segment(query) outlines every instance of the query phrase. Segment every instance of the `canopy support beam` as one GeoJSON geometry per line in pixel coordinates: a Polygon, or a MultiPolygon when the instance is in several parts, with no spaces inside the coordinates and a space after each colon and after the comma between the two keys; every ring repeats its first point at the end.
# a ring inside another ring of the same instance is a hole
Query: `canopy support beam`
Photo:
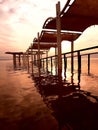
{"type": "Polygon", "coordinates": [[[57,32],[57,40],[58,54],[58,80],[60,84],[62,81],[62,61],[61,48],[61,25],[60,12],[60,3],[59,1],[56,5],[56,12],[57,20],[56,18],[57,32]]]}

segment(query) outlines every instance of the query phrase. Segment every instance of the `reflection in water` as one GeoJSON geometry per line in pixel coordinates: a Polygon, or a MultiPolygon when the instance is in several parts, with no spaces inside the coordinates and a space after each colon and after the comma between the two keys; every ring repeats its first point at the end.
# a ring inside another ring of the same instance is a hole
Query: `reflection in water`
{"type": "MultiPolygon", "coordinates": [[[[79,81],[81,88],[77,90],[75,88],[79,86],[74,84],[74,87],[67,82],[66,83],[68,84],[62,85],[58,85],[56,81],[57,81],[57,77],[53,76],[43,78],[39,85],[39,79],[35,77],[33,81],[31,78],[27,73],[23,67],[22,69],[22,65],[17,67],[13,69],[12,64],[8,62],[0,62],[0,72],[2,72],[2,74],[0,74],[0,128],[6,130],[36,130],[34,129],[43,130],[57,130],[58,128],[58,123],[59,125],[59,130],[98,130],[98,96],[97,98],[98,92],[98,72],[97,68],[91,71],[91,72],[95,71],[95,73],[88,76],[85,70],[86,68],[84,63],[82,67],[81,80],[82,81],[79,81]],[[48,108],[46,106],[47,104],[48,108]]],[[[74,82],[78,83],[79,77],[77,80],[78,75],[76,69],[74,72],[74,82]]],[[[69,69],[68,67],[66,75],[68,81],[68,76],[70,77],[69,69]]],[[[93,66],[98,63],[94,62],[93,66]]]]}
{"type": "MultiPolygon", "coordinates": [[[[97,130],[98,128],[98,97],[94,96],[90,93],[86,91],[80,90],[76,90],[71,86],[58,86],[57,84],[53,85],[47,84],[37,84],[36,88],[37,87],[39,91],[39,92],[42,96],[44,101],[51,110],[52,111],[52,115],[55,117],[59,124],[59,130],[97,130]]],[[[39,79],[36,79],[36,83],[37,81],[39,79]]]]}
{"type": "Polygon", "coordinates": [[[18,69],[14,71],[12,67],[12,61],[1,61],[0,64],[0,130],[47,130],[52,130],[56,129],[57,130],[58,126],[56,121],[52,115],[51,117],[51,113],[50,111],[46,106],[43,101],[40,95],[35,87],[35,83],[34,82],[30,77],[24,69],[24,71],[18,68],[18,69]]]}

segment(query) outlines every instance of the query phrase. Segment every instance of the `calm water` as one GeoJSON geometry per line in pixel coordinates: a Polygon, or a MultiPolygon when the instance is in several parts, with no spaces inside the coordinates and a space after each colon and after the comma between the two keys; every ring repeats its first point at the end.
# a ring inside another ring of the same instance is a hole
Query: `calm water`
{"type": "MultiPolygon", "coordinates": [[[[35,87],[35,83],[25,69],[16,68],[18,69],[14,70],[11,59],[7,61],[0,61],[0,129],[3,130],[47,130],[58,130],[58,125],[60,128],[60,130],[66,130],[74,128],[73,130],[82,130],[81,128],[83,125],[83,130],[98,130],[98,126],[95,124],[98,124],[98,104],[93,104],[87,99],[83,95],[78,93],[74,95],[75,94],[66,97],[66,96],[59,98],[59,95],[55,94],[53,93],[55,93],[57,89],[48,88],[42,88],[45,90],[40,93],[39,89],[35,87]],[[89,123],[90,124],[92,125],[88,127],[89,123]],[[97,116],[95,119],[95,115],[97,116]],[[79,124],[79,126],[76,125],[79,124]],[[79,117],[81,116],[82,118],[79,117]],[[86,124],[84,123],[87,122],[86,124]]],[[[98,96],[98,58],[93,58],[91,64],[91,73],[88,77],[87,72],[87,61],[83,59],[82,68],[81,81],[80,83],[81,89],[88,91],[86,92],[91,92],[93,96],[98,96]]],[[[76,64],[74,68],[74,82],[77,83],[77,64],[75,63],[76,64]]],[[[67,80],[70,80],[70,60],[67,69],[67,80]]],[[[68,89],[67,92],[69,92],[68,89]]]]}
{"type": "Polygon", "coordinates": [[[18,70],[14,70],[13,68],[12,61],[8,60],[9,61],[0,61],[0,130],[47,130],[45,129],[52,130],[57,129],[57,123],[55,120],[53,116],[51,116],[51,112],[47,107],[43,101],[42,97],[41,96],[38,92],[38,91],[35,87],[34,81],[31,78],[27,71],[19,69],[18,70]]]}
{"type": "MultiPolygon", "coordinates": [[[[89,91],[96,95],[98,95],[98,66],[97,68],[98,64],[98,58],[92,58],[91,56],[90,63],[90,75],[88,75],[88,63],[87,59],[88,60],[86,56],[83,58],[82,57],[81,66],[81,76],[80,76],[81,78],[80,83],[81,89],[89,91]]],[[[71,61],[69,58],[67,61],[67,67],[66,76],[66,80],[69,82],[71,82],[71,61]]],[[[74,80],[74,83],[77,84],[78,82],[78,71],[77,73],[78,68],[77,64],[77,60],[75,57],[74,62],[74,70],[73,74],[74,72],[74,78],[73,76],[74,80]]],[[[53,69],[53,73],[55,74],[55,66],[53,69]]],[[[64,69],[63,69],[62,76],[64,77],[64,69]]],[[[63,63],[62,68],[63,68],[64,68],[64,64],[63,63]]],[[[48,70],[51,71],[51,68],[48,70]]],[[[50,62],[49,66],[51,64],[50,62]]],[[[53,64],[54,66],[56,65],[54,64],[53,64]]]]}

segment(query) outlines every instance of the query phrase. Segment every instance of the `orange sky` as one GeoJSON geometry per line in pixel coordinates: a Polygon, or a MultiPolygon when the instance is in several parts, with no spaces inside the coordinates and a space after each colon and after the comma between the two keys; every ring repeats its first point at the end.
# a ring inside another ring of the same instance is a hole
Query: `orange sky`
{"type": "MultiPolygon", "coordinates": [[[[0,58],[3,58],[8,56],[4,54],[7,51],[25,51],[29,46],[31,42],[32,44],[33,38],[37,36],[37,32],[41,32],[42,27],[46,19],[51,16],[54,17],[55,17],[56,12],[55,10],[55,6],[58,1],[59,0],[0,0],[0,58]]],[[[82,34],[76,42],[75,40],[75,48],[83,48],[91,46],[98,45],[98,26],[93,26],[84,31],[83,36],[82,34]]],[[[63,53],[66,49],[66,52],[70,46],[70,43],[67,42],[63,44],[63,53]]],[[[65,4],[66,0],[60,0],[61,4],[61,8],[63,8],[64,4],[65,4]]]]}

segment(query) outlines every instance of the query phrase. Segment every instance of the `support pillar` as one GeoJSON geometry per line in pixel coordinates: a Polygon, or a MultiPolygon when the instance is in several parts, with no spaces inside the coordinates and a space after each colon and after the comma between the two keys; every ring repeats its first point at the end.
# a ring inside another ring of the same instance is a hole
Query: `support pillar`
{"type": "Polygon", "coordinates": [[[56,12],[57,20],[56,18],[57,32],[57,39],[58,53],[58,79],[59,83],[62,83],[62,61],[61,48],[61,25],[60,12],[60,3],[59,1],[56,5],[56,12]]]}
{"type": "Polygon", "coordinates": [[[20,60],[21,54],[19,54],[19,67],[21,64],[21,58],[20,60]]]}
{"type": "Polygon", "coordinates": [[[15,68],[16,66],[16,54],[13,54],[13,64],[15,68]]]}

